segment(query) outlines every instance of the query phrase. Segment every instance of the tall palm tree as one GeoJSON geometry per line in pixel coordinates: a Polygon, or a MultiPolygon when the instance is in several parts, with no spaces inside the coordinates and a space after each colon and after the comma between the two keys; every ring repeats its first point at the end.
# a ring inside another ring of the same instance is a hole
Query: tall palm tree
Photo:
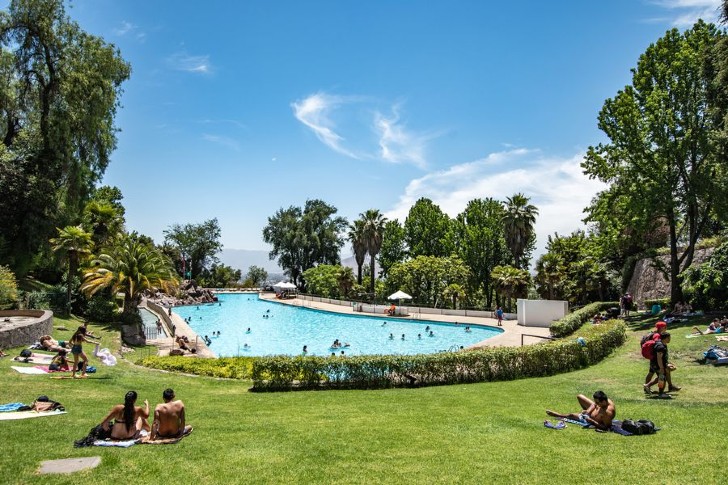
{"type": "Polygon", "coordinates": [[[86,271],[81,289],[88,297],[103,289],[110,288],[113,295],[121,291],[124,295],[124,313],[135,314],[144,291],[160,289],[168,293],[177,286],[178,282],[177,276],[170,260],[154,247],[135,240],[127,236],[123,238],[110,254],[102,254],[92,261],[90,268],[86,271]]]}
{"type": "Polygon", "coordinates": [[[370,260],[370,293],[374,294],[375,290],[375,258],[381,249],[383,238],[384,226],[387,220],[377,209],[370,209],[359,215],[363,224],[362,230],[370,260]]]}
{"type": "Polygon", "coordinates": [[[499,294],[505,301],[504,306],[511,308],[511,298],[526,297],[530,281],[530,275],[527,270],[520,269],[510,266],[495,266],[491,273],[491,279],[499,294]]]}
{"type": "Polygon", "coordinates": [[[88,233],[80,226],[68,226],[62,229],[58,228],[58,237],[50,240],[53,252],[65,252],[68,266],[67,281],[66,310],[70,315],[71,307],[71,300],[73,277],[76,273],[80,258],[84,255],[90,254],[93,247],[92,234],[88,233]]]}
{"type": "Polygon", "coordinates": [[[349,226],[348,238],[351,243],[357,265],[357,282],[360,286],[362,283],[362,269],[367,253],[367,246],[366,241],[364,238],[363,227],[364,223],[363,220],[357,220],[349,226]]]}
{"type": "Polygon", "coordinates": [[[534,227],[538,210],[534,205],[529,204],[530,199],[520,193],[518,193],[506,199],[505,206],[506,213],[503,218],[506,242],[514,258],[514,266],[521,269],[521,260],[534,233],[534,227]]]}

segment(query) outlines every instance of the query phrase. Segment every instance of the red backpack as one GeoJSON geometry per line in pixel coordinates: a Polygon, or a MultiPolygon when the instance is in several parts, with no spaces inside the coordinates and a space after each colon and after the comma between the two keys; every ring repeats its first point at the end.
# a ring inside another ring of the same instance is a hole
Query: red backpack
{"type": "Polygon", "coordinates": [[[646,359],[651,360],[655,357],[654,347],[655,343],[660,340],[660,333],[651,333],[642,337],[640,344],[641,346],[641,350],[642,356],[646,359]]]}

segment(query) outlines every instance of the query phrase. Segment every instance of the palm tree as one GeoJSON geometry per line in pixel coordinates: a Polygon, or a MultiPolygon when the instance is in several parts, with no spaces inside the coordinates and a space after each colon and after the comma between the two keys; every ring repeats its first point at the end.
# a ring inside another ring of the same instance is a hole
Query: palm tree
{"type": "Polygon", "coordinates": [[[66,308],[69,315],[71,311],[71,300],[73,277],[76,273],[80,257],[84,255],[90,254],[93,247],[92,234],[88,233],[80,226],[68,226],[62,229],[58,228],[58,237],[50,240],[54,252],[66,252],[68,266],[67,281],[67,291],[66,308]]]}
{"type": "Polygon", "coordinates": [[[354,252],[355,260],[357,264],[357,282],[360,286],[362,283],[362,269],[367,253],[367,249],[366,240],[364,239],[363,228],[364,223],[363,220],[357,220],[349,226],[349,231],[348,236],[349,240],[352,244],[352,248],[354,252]]]}
{"type": "Polygon", "coordinates": [[[511,298],[526,297],[530,281],[530,275],[527,270],[520,269],[510,266],[495,266],[491,273],[491,278],[493,283],[497,290],[499,295],[509,302],[506,307],[511,307],[511,298]]]}
{"type": "Polygon", "coordinates": [[[168,293],[177,286],[178,282],[177,276],[170,260],[154,247],[125,236],[111,254],[101,254],[91,262],[91,267],[86,271],[81,289],[89,297],[102,289],[110,288],[113,295],[121,291],[124,295],[124,314],[136,314],[138,305],[145,290],[153,290],[160,289],[168,293]]]}
{"type": "Polygon", "coordinates": [[[514,258],[514,266],[521,269],[521,260],[534,234],[534,226],[538,213],[538,209],[533,205],[529,204],[530,199],[520,193],[518,193],[506,199],[505,207],[506,213],[503,218],[506,242],[514,258]]]}
{"type": "Polygon", "coordinates": [[[536,264],[536,282],[539,287],[540,296],[545,297],[551,300],[555,299],[557,295],[556,291],[567,278],[564,266],[561,259],[555,253],[546,253],[540,257],[536,264]]]}
{"type": "Polygon", "coordinates": [[[375,258],[381,249],[383,238],[384,226],[387,220],[377,209],[370,209],[359,215],[363,224],[362,230],[367,249],[370,259],[370,293],[375,294],[375,258]]]}

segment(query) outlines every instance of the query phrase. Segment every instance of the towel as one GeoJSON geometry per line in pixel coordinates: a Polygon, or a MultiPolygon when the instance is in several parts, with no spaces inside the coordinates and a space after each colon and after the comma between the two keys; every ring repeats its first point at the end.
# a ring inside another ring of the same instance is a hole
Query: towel
{"type": "Polygon", "coordinates": [[[15,366],[11,366],[12,369],[19,373],[24,374],[38,375],[39,374],[47,374],[48,372],[47,368],[43,368],[42,366],[26,367],[15,366]]]}
{"type": "Polygon", "coordinates": [[[131,439],[127,440],[115,440],[111,439],[101,440],[97,440],[93,442],[93,446],[118,447],[127,448],[136,444],[139,444],[143,439],[148,438],[149,434],[145,429],[140,432],[140,438],[131,439]]]}
{"type": "Polygon", "coordinates": [[[7,412],[16,411],[20,408],[26,405],[22,403],[7,403],[9,404],[4,404],[0,405],[0,412],[7,412]]]}
{"type": "Polygon", "coordinates": [[[53,416],[67,413],[64,411],[56,410],[54,411],[45,411],[41,412],[35,411],[19,411],[7,413],[0,413],[0,420],[14,420],[40,417],[53,416]]]}

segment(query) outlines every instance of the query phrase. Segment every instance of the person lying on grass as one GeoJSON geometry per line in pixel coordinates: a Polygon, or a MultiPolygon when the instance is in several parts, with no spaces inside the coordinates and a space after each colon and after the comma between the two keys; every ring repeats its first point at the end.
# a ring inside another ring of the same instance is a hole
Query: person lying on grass
{"type": "Polygon", "coordinates": [[[180,400],[175,400],[175,393],[170,387],[163,392],[163,403],[157,405],[154,412],[154,418],[151,429],[150,441],[159,438],[175,438],[183,436],[192,431],[192,426],[185,426],[185,408],[184,403],[180,400]]]}
{"type": "Polygon", "coordinates": [[[614,404],[603,391],[599,390],[594,393],[593,397],[594,402],[582,394],[577,395],[578,402],[583,410],[579,413],[574,413],[564,414],[555,412],[550,410],[546,410],[547,415],[563,419],[569,419],[586,422],[598,429],[605,430],[610,429],[612,422],[616,415],[616,409],[614,404]]]}
{"type": "Polygon", "coordinates": [[[59,342],[51,337],[50,335],[44,335],[40,337],[39,342],[41,346],[44,350],[50,351],[57,352],[62,349],[66,349],[66,342],[59,342]]]}
{"type": "Polygon", "coordinates": [[[701,331],[697,326],[693,326],[693,334],[700,335],[715,333],[720,333],[724,331],[724,328],[720,320],[716,318],[708,326],[705,331],[701,331]]]}
{"type": "Polygon", "coordinates": [[[149,405],[148,400],[144,401],[145,407],[135,406],[138,394],[134,391],[130,391],[125,394],[124,404],[115,405],[101,423],[103,429],[107,431],[111,430],[111,438],[117,440],[126,440],[139,438],[142,430],[150,431],[150,427],[147,421],[149,414],[149,405]]]}

